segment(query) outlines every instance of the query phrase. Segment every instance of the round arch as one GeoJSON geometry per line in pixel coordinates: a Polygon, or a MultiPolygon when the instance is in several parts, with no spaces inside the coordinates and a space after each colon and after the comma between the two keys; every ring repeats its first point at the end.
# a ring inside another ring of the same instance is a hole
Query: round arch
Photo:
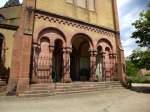
{"type": "Polygon", "coordinates": [[[108,44],[112,50],[113,48],[113,47],[111,43],[108,39],[103,38],[98,41],[97,46],[101,43],[103,42],[108,44]]]}
{"type": "Polygon", "coordinates": [[[63,32],[56,28],[52,27],[48,27],[43,29],[38,33],[38,36],[36,40],[38,44],[40,42],[41,38],[46,37],[49,39],[51,45],[54,45],[55,40],[59,39],[62,40],[63,44],[63,47],[67,46],[66,45],[66,38],[63,32]]]}
{"type": "Polygon", "coordinates": [[[92,40],[91,37],[84,33],[78,33],[74,35],[71,40],[71,45],[73,45],[73,42],[78,38],[82,38],[86,40],[89,44],[90,46],[90,50],[94,48],[93,47],[94,45],[92,40]]]}
{"type": "Polygon", "coordinates": [[[101,46],[103,49],[104,52],[106,48],[108,48],[112,51],[113,51],[113,47],[112,43],[107,39],[104,38],[100,39],[97,43],[97,47],[101,46]],[[105,44],[107,45],[102,45],[105,44]]]}
{"type": "Polygon", "coordinates": [[[71,60],[71,67],[70,65],[71,71],[71,77],[72,81],[89,81],[90,77],[90,52],[88,51],[93,50],[93,42],[91,38],[87,35],[83,33],[79,33],[77,34],[76,34],[72,37],[71,42],[72,47],[71,60]]]}
{"type": "Polygon", "coordinates": [[[49,44],[50,42],[50,41],[48,37],[44,36],[40,38],[40,42],[47,41],[49,44]]]}

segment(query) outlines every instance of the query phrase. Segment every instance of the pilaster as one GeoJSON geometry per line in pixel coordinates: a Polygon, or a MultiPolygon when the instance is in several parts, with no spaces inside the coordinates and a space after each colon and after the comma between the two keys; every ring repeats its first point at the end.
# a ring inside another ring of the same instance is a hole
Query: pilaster
{"type": "Polygon", "coordinates": [[[24,0],[23,2],[22,9],[20,17],[20,22],[19,27],[16,33],[15,34],[14,39],[14,43],[12,59],[12,64],[10,72],[10,76],[7,89],[7,92],[10,93],[13,91],[16,91],[17,96],[20,92],[21,93],[29,88],[29,84],[30,70],[30,60],[31,56],[32,42],[33,24],[34,18],[34,11],[33,11],[35,7],[35,0],[24,0]],[[29,6],[32,10],[30,11],[28,10],[29,6]]]}

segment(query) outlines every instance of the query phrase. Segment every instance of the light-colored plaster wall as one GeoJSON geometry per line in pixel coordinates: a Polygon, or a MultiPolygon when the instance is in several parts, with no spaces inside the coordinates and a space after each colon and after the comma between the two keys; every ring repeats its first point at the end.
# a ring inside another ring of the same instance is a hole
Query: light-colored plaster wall
{"type": "Polygon", "coordinates": [[[0,33],[4,36],[5,42],[5,48],[7,49],[5,55],[5,66],[8,67],[6,68],[11,67],[11,63],[12,59],[11,61],[12,57],[13,44],[14,36],[13,38],[15,31],[10,30],[6,29],[0,28],[0,33]]]}
{"type": "Polygon", "coordinates": [[[112,44],[114,51],[115,53],[116,51],[116,45],[115,34],[113,37],[109,37],[105,35],[103,35],[99,33],[94,32],[85,30],[83,29],[81,29],[74,27],[66,25],[59,24],[55,23],[52,23],[47,20],[39,19],[37,17],[35,18],[35,22],[34,26],[35,25],[34,29],[34,32],[37,32],[32,35],[34,36],[33,37],[35,41],[37,37],[39,32],[45,28],[52,27],[56,28],[60,30],[64,33],[65,36],[67,36],[69,37],[66,37],[67,41],[69,41],[70,44],[70,42],[72,37],[77,33],[84,33],[88,35],[89,35],[93,42],[96,41],[94,42],[99,42],[97,41],[103,38],[108,39],[112,44]]]}
{"type": "Polygon", "coordinates": [[[76,19],[84,21],[89,23],[98,25],[106,27],[113,29],[114,29],[113,10],[112,5],[112,0],[95,0],[96,4],[95,8],[97,9],[94,11],[90,11],[86,9],[75,6],[71,4],[65,2],[65,0],[37,0],[36,6],[38,10],[39,9],[48,12],[54,13],[60,15],[65,16],[76,19]]]}
{"type": "Polygon", "coordinates": [[[19,24],[21,9],[21,7],[23,6],[19,5],[21,6],[16,6],[5,8],[0,8],[0,15],[4,16],[5,18],[5,20],[0,23],[2,23],[12,25],[18,26],[19,24]]]}

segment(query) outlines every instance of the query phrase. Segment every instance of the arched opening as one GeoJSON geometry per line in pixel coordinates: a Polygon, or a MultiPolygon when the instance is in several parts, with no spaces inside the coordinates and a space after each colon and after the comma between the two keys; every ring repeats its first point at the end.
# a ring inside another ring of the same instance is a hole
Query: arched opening
{"type": "Polygon", "coordinates": [[[73,50],[71,56],[71,77],[72,81],[88,81],[90,77],[90,54],[89,52],[90,44],[87,38],[85,38],[87,37],[83,35],[80,35],[76,36],[74,40],[72,42],[72,46],[73,50]]]}
{"type": "Polygon", "coordinates": [[[2,35],[0,33],[0,60],[2,63],[2,55],[3,47],[4,39],[2,35]]]}
{"type": "MultiPolygon", "coordinates": [[[[108,46],[109,46],[110,49],[113,50],[113,47],[110,41],[105,38],[103,38],[99,40],[97,44],[97,46],[101,45],[105,51],[105,47],[108,46]]],[[[103,52],[105,52],[104,50],[103,52]]]]}
{"type": "Polygon", "coordinates": [[[49,27],[42,30],[36,35],[34,36],[37,38],[34,38],[33,43],[32,59],[31,72],[32,72],[31,77],[31,84],[34,83],[45,83],[60,82],[63,76],[63,48],[67,47],[66,46],[66,39],[64,33],[60,31],[55,28],[54,28],[49,27]]]}
{"type": "Polygon", "coordinates": [[[40,52],[38,58],[38,64],[37,71],[38,83],[47,83],[51,81],[49,80],[48,80],[50,76],[50,72],[49,68],[50,64],[49,62],[50,58],[49,47],[50,42],[48,38],[46,37],[42,37],[40,41],[40,52]]]}
{"type": "Polygon", "coordinates": [[[59,39],[55,40],[53,55],[53,71],[52,69],[53,74],[52,77],[54,82],[61,82],[63,75],[63,44],[62,40],[59,39]]]}
{"type": "Polygon", "coordinates": [[[112,43],[108,40],[104,38],[103,38],[98,41],[97,46],[101,46],[102,47],[97,49],[102,49],[103,54],[101,60],[102,58],[102,74],[103,72],[102,78],[103,80],[108,81],[112,80],[113,78],[114,73],[113,70],[115,66],[113,63],[114,63],[115,59],[111,58],[113,57],[113,48],[112,43]]]}
{"type": "Polygon", "coordinates": [[[97,53],[96,60],[96,76],[98,80],[98,81],[102,81],[103,79],[103,59],[102,48],[103,47],[99,46],[97,48],[98,55],[97,53]]]}

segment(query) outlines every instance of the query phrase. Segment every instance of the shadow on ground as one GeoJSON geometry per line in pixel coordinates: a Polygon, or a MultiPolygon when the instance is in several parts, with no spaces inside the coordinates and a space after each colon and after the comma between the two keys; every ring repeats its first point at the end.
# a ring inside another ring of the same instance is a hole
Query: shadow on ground
{"type": "Polygon", "coordinates": [[[149,86],[142,84],[144,85],[140,84],[133,84],[131,90],[137,92],[148,94],[150,94],[150,83],[149,86]]]}

